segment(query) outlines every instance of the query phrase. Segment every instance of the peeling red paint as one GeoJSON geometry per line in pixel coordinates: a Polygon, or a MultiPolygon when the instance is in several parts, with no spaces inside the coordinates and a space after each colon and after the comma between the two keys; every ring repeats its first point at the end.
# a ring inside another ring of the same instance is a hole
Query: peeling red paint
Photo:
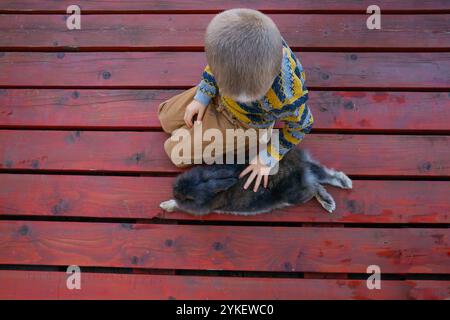
{"type": "Polygon", "coordinates": [[[348,91],[350,92],[336,92],[335,94],[342,97],[351,98],[362,98],[366,96],[366,93],[364,92],[354,92],[348,91]]]}
{"type": "Polygon", "coordinates": [[[377,93],[372,96],[372,99],[377,102],[382,102],[387,100],[389,95],[387,94],[389,93],[377,93]]]}

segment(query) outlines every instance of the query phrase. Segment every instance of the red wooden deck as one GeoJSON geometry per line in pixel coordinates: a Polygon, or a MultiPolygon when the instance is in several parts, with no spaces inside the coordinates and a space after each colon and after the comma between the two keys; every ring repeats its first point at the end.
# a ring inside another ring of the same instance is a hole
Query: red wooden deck
{"type": "Polygon", "coordinates": [[[377,1],[382,11],[382,30],[367,30],[365,10],[373,1],[330,0],[242,1],[131,1],[77,1],[82,10],[81,31],[67,31],[64,12],[73,1],[2,0],[0,7],[0,299],[355,299],[450,299],[450,2],[446,0],[377,1]],[[216,12],[233,7],[247,7],[260,10],[272,17],[306,69],[315,127],[302,144],[325,165],[345,171],[354,179],[353,191],[330,189],[337,202],[336,214],[327,214],[315,203],[250,218],[213,214],[201,220],[182,213],[163,213],[157,205],[170,197],[170,185],[177,171],[165,156],[161,143],[165,137],[154,114],[160,101],[197,84],[206,61],[202,43],[204,28],[216,12]],[[82,290],[67,290],[65,269],[70,265],[81,266],[82,290]],[[366,285],[368,265],[378,265],[382,273],[382,290],[369,290],[366,285]]]}

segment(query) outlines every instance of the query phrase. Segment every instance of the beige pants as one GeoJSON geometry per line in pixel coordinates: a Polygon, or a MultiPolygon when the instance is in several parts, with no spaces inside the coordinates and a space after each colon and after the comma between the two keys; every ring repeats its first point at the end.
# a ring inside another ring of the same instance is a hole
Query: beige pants
{"type": "MultiPolygon", "coordinates": [[[[226,129],[241,129],[245,130],[252,128],[233,117],[222,105],[218,94],[208,105],[203,118],[200,137],[198,134],[191,141],[191,154],[180,155],[172,152],[179,142],[169,138],[165,141],[164,146],[165,151],[174,164],[181,167],[196,163],[210,163],[212,159],[206,159],[203,153],[205,149],[211,142],[200,138],[206,130],[211,129],[218,129],[222,135],[222,146],[223,154],[212,152],[214,160],[221,156],[225,164],[225,150],[232,150],[236,154],[240,152],[248,152],[248,140],[242,144],[236,139],[226,139],[226,129]],[[201,157],[199,160],[198,153],[195,154],[194,148],[201,149],[201,157]],[[193,146],[197,143],[197,147],[193,146]]],[[[193,99],[196,92],[197,87],[195,86],[161,103],[158,109],[158,117],[164,131],[174,136],[180,129],[188,130],[191,137],[194,137],[194,128],[188,128],[184,121],[184,116],[186,108],[193,99]]],[[[199,133],[198,126],[196,134],[199,133]]]]}

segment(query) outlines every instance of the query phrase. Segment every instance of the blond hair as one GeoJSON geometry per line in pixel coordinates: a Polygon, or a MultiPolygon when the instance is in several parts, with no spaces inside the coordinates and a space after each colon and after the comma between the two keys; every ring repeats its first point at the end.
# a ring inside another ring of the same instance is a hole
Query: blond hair
{"type": "Polygon", "coordinates": [[[215,78],[221,94],[231,98],[239,97],[243,100],[255,100],[263,96],[270,88],[275,78],[280,73],[283,54],[282,37],[275,23],[266,15],[256,10],[244,8],[236,8],[221,12],[212,19],[207,28],[205,36],[205,52],[209,66],[215,78]]]}

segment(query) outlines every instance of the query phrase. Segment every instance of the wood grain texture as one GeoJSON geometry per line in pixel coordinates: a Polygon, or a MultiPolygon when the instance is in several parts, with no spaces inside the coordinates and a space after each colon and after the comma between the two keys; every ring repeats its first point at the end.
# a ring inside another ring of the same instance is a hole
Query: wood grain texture
{"type": "Polygon", "coordinates": [[[450,181],[373,181],[357,180],[353,182],[354,189],[350,191],[328,187],[337,204],[337,210],[332,214],[328,214],[313,200],[304,205],[276,211],[272,213],[252,216],[243,216],[212,214],[201,218],[182,213],[164,213],[159,207],[160,202],[172,198],[172,186],[173,178],[155,177],[74,176],[52,175],[2,174],[0,178],[0,215],[72,217],[150,219],[156,217],[168,219],[219,221],[306,222],[373,223],[450,223],[450,202],[448,198],[450,181]]]}
{"type": "MultiPolygon", "coordinates": [[[[0,19],[0,48],[7,50],[16,49],[63,50],[70,48],[80,50],[132,50],[200,50],[204,49],[204,34],[208,24],[214,16],[213,14],[202,14],[106,15],[83,15],[83,27],[75,32],[67,29],[64,15],[20,15],[3,15],[0,19]]],[[[297,50],[305,48],[359,49],[357,48],[374,49],[399,48],[403,49],[450,48],[448,37],[450,15],[383,15],[383,27],[378,31],[369,30],[366,25],[368,14],[354,15],[322,15],[286,14],[268,14],[275,23],[291,48],[297,50]]]]}
{"type": "Polygon", "coordinates": [[[19,221],[0,221],[0,264],[53,265],[65,265],[170,269],[192,269],[258,271],[357,273],[365,273],[368,265],[378,265],[384,273],[423,273],[438,274],[450,272],[450,267],[448,263],[450,229],[419,228],[401,229],[334,228],[314,227],[303,228],[291,227],[266,227],[190,225],[136,224],[19,221]]]}
{"type": "MultiPolygon", "coordinates": [[[[170,161],[163,148],[163,141],[169,137],[163,132],[114,132],[76,131],[0,130],[0,167],[10,169],[77,170],[139,172],[181,172],[170,161]]],[[[341,170],[351,175],[378,176],[394,175],[399,176],[438,176],[443,177],[450,176],[450,140],[449,136],[385,135],[309,134],[299,146],[310,151],[313,156],[321,161],[324,165],[341,170]]]]}
{"type": "MultiPolygon", "coordinates": [[[[135,12],[150,11],[192,11],[196,12],[213,11],[220,11],[237,7],[243,7],[266,11],[290,10],[307,11],[340,11],[344,10],[355,11],[365,13],[368,6],[374,3],[367,0],[358,1],[350,0],[322,0],[318,1],[300,0],[261,0],[257,1],[245,0],[212,1],[190,0],[176,1],[178,0],[171,0],[159,1],[155,0],[145,1],[123,0],[96,0],[95,2],[87,0],[78,0],[77,3],[84,12],[92,12],[131,11],[135,12]]],[[[6,12],[10,11],[31,12],[39,11],[66,12],[66,8],[73,3],[69,0],[54,1],[50,0],[43,0],[38,3],[33,0],[4,0],[1,5],[0,10],[6,12]]],[[[411,11],[450,10],[450,6],[447,0],[404,0],[400,1],[394,0],[382,0],[378,2],[384,12],[394,11],[411,11]]]]}
{"type": "MultiPolygon", "coordinates": [[[[98,90],[82,89],[75,90],[53,89],[2,89],[0,93],[0,128],[32,128],[123,129],[139,130],[144,129],[161,129],[156,112],[159,104],[173,96],[179,94],[183,90],[98,90]]],[[[315,118],[313,130],[330,130],[399,131],[448,132],[450,119],[450,95],[446,92],[361,92],[339,91],[310,91],[309,106],[315,118]]]]}
{"type": "MultiPolygon", "coordinates": [[[[206,64],[206,58],[203,52],[86,52],[80,53],[6,52],[0,55],[0,86],[11,87],[94,87],[172,88],[191,87],[198,84],[203,70],[206,64]]],[[[404,88],[415,89],[426,88],[436,90],[450,88],[450,53],[353,53],[305,52],[301,54],[296,53],[305,69],[308,87],[325,89],[336,88],[372,88],[399,89],[404,88]]]]}
{"type": "Polygon", "coordinates": [[[15,271],[1,270],[0,275],[0,299],[4,300],[17,299],[64,299],[68,300],[81,299],[173,299],[182,300],[186,299],[201,300],[290,300],[309,299],[313,300],[330,299],[393,299],[397,300],[412,299],[448,299],[450,295],[450,285],[448,281],[395,281],[385,280],[382,284],[382,290],[368,290],[365,280],[299,279],[220,277],[145,275],[82,273],[82,290],[68,290],[66,286],[67,273],[58,272],[15,271]]]}

